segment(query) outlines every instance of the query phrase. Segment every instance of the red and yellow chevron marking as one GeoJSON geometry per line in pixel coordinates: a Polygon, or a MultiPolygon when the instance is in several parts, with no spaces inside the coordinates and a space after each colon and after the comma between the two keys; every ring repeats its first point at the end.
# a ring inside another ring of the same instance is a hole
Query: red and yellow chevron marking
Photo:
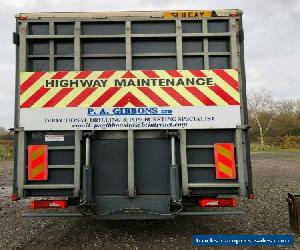
{"type": "Polygon", "coordinates": [[[35,181],[40,180],[38,181],[44,180],[48,180],[48,146],[46,145],[29,145],[28,148],[28,180],[33,180],[35,181]]]}
{"type": "Polygon", "coordinates": [[[240,101],[238,73],[235,69],[218,69],[214,70],[157,70],[109,71],[75,71],[43,72],[22,72],[20,78],[20,108],[50,108],[73,107],[120,107],[131,106],[142,107],[146,106],[153,107],[203,106],[216,106],[239,105],[240,101]]]}
{"type": "Polygon", "coordinates": [[[230,143],[215,143],[214,146],[215,165],[216,169],[216,179],[235,179],[236,177],[235,157],[234,152],[234,144],[230,143]]]}

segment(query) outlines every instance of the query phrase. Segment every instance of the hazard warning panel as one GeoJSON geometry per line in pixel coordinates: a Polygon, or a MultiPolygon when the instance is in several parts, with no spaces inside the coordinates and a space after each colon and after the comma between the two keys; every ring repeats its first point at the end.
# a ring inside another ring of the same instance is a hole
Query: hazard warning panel
{"type": "Polygon", "coordinates": [[[238,73],[235,69],[217,69],[215,70],[159,70],[113,71],[70,71],[48,72],[21,72],[20,79],[20,125],[26,130],[110,130],[145,129],[184,129],[219,128],[233,128],[241,124],[240,109],[240,99],[238,73]]]}

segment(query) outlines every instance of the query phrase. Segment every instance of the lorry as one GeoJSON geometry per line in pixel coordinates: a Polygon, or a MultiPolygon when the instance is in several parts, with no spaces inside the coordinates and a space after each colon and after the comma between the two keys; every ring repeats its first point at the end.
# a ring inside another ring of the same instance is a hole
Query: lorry
{"type": "Polygon", "coordinates": [[[27,216],[62,216],[94,215],[102,219],[161,219],[187,216],[240,214],[236,209],[238,196],[253,198],[249,142],[244,55],[244,37],[241,10],[224,10],[152,11],[73,13],[23,13],[16,15],[16,30],[13,39],[16,46],[15,143],[14,177],[12,200],[28,198],[32,199],[32,208],[47,208],[44,210],[35,210],[27,216]],[[76,212],[65,209],[73,206],[76,212]],[[50,212],[48,208],[59,208],[50,212]]]}

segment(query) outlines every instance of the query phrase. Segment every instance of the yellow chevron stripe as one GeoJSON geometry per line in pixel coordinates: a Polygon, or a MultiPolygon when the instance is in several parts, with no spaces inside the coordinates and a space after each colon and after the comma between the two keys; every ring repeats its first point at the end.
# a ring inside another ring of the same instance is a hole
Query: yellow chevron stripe
{"type": "Polygon", "coordinates": [[[192,94],[183,87],[181,86],[182,87],[177,87],[176,89],[179,94],[180,94],[194,106],[204,106],[204,104],[192,94]]]}
{"type": "MultiPolygon", "coordinates": [[[[43,82],[47,79],[49,79],[49,74],[47,73],[45,74],[39,79],[41,80],[39,80],[25,91],[20,97],[20,105],[21,105],[35,93],[39,88],[43,86],[43,82]]],[[[21,82],[24,82],[23,78],[22,80],[21,78],[21,82]]]]}
{"type": "MultiPolygon", "coordinates": [[[[147,106],[156,106],[155,103],[135,87],[122,87],[113,98],[106,102],[104,106],[111,107],[123,97],[127,92],[131,92],[147,106]]],[[[116,71],[108,80],[106,88],[98,88],[84,101],[80,105],[80,107],[88,107],[105,91],[111,86],[114,86],[113,81],[115,79],[120,79],[128,71],[116,71]]],[[[239,93],[223,80],[210,70],[203,70],[203,73],[208,77],[212,77],[216,83],[225,91],[236,100],[240,101],[239,93]]],[[[22,104],[36,92],[42,85],[46,79],[50,79],[57,72],[47,72],[44,76],[20,96],[20,103],[22,104]]],[[[176,107],[181,105],[164,91],[161,87],[154,86],[149,88],[170,106],[176,107]]],[[[203,106],[204,104],[182,86],[178,86],[173,88],[195,106],[203,106]]],[[[206,86],[195,86],[205,95],[218,105],[229,105],[206,86]]],[[[79,87],[70,92],[70,93],[57,103],[55,107],[65,107],[85,89],[84,87],[79,87]]],[[[49,101],[53,96],[59,92],[62,88],[58,87],[59,88],[52,88],[32,106],[35,107],[41,107],[49,101]]],[[[162,78],[171,79],[173,78],[164,70],[156,70],[155,73],[162,78]]],[[[93,71],[85,80],[97,79],[102,72],[103,71],[93,71]]],[[[196,77],[187,70],[179,70],[180,74],[185,78],[194,78],[196,77]]],[[[131,71],[138,79],[144,79],[149,78],[141,71],[131,71]]],[[[62,79],[69,80],[74,79],[79,72],[80,71],[70,71],[67,76],[62,79]]],[[[225,70],[229,75],[235,79],[238,79],[238,72],[235,70],[230,69],[225,70]]],[[[23,82],[33,74],[32,72],[22,72],[20,81],[23,82]]]]}
{"type": "Polygon", "coordinates": [[[73,89],[70,93],[69,92],[67,96],[57,103],[55,107],[67,107],[67,105],[79,95],[83,90],[82,88],[77,88],[73,89]]]}
{"type": "MultiPolygon", "coordinates": [[[[200,91],[215,103],[219,106],[228,106],[228,103],[226,102],[221,98],[213,91],[206,86],[201,86],[201,88],[198,88],[200,91]]],[[[191,73],[191,72],[187,70],[183,70],[184,73],[183,73],[185,77],[190,78],[196,77],[191,73]]],[[[202,70],[205,75],[206,73],[206,71],[208,70],[202,70]]]]}
{"type": "Polygon", "coordinates": [[[233,172],[231,168],[227,166],[220,162],[219,161],[218,168],[219,166],[219,171],[224,173],[230,177],[233,177],[233,172]]]}
{"type": "Polygon", "coordinates": [[[178,102],[165,92],[162,88],[158,87],[154,87],[156,88],[152,88],[150,89],[154,92],[170,106],[177,107],[177,106],[181,106],[178,102]]]}
{"type": "Polygon", "coordinates": [[[54,95],[58,93],[61,89],[53,88],[52,88],[47,92],[31,107],[36,108],[43,107],[54,95]]]}
{"type": "Polygon", "coordinates": [[[212,77],[214,80],[215,84],[216,84],[221,88],[234,99],[239,102],[240,102],[240,96],[238,91],[237,91],[233,88],[221,78],[216,74],[212,71],[205,71],[205,73],[208,77],[212,77]]]}
{"type": "Polygon", "coordinates": [[[38,148],[32,152],[31,153],[31,157],[32,161],[38,158],[44,154],[43,148],[41,147],[38,148]]]}
{"type": "Polygon", "coordinates": [[[142,92],[139,89],[135,88],[130,91],[134,96],[136,96],[143,104],[144,102],[145,106],[152,107],[157,105],[142,92]]]}
{"type": "Polygon", "coordinates": [[[232,155],[231,151],[221,145],[218,145],[217,150],[219,154],[223,154],[222,155],[230,160],[232,160],[232,155]]]}
{"type": "Polygon", "coordinates": [[[228,69],[224,69],[224,71],[234,79],[237,81],[239,81],[239,74],[238,70],[228,69]]]}
{"type": "Polygon", "coordinates": [[[106,107],[114,107],[115,104],[127,93],[128,93],[128,89],[124,88],[121,88],[117,93],[110,98],[103,106],[106,107]]]}
{"type": "Polygon", "coordinates": [[[43,172],[44,168],[44,163],[40,163],[40,164],[33,168],[30,173],[31,177],[32,178],[33,178],[39,174],[43,172]]]}

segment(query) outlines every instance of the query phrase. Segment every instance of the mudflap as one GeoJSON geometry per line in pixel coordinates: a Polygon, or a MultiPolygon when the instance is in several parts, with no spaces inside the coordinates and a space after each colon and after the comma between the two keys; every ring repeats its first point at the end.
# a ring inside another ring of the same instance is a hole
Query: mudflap
{"type": "Polygon", "coordinates": [[[143,219],[175,219],[175,214],[170,212],[170,195],[139,195],[134,198],[130,198],[126,196],[120,196],[116,195],[114,196],[95,196],[93,202],[92,208],[95,215],[101,219],[114,220],[143,219]]]}

